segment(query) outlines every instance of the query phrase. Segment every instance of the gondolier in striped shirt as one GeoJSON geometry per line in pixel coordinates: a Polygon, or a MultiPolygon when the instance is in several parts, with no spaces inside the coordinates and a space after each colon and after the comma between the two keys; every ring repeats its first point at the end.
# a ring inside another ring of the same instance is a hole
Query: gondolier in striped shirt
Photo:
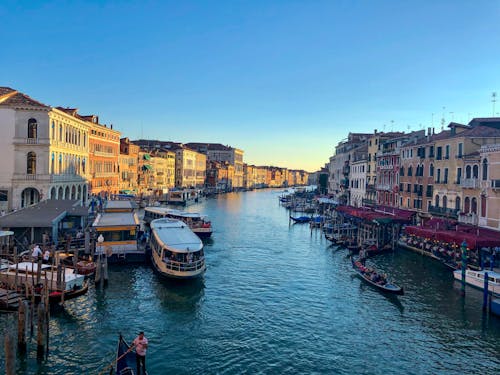
{"type": "Polygon", "coordinates": [[[148,341],[144,334],[142,330],[133,342],[133,347],[135,347],[136,354],[137,370],[137,374],[140,375],[141,373],[141,366],[142,368],[142,374],[146,375],[146,369],[145,360],[146,352],[148,345],[148,341]]]}

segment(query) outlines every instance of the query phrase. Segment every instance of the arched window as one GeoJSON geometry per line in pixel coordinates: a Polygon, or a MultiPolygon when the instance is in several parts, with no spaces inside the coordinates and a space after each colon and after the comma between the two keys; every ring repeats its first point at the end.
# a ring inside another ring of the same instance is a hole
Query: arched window
{"type": "Polygon", "coordinates": [[[445,196],[443,196],[442,202],[442,206],[443,208],[447,208],[447,197],[445,196]]]}
{"type": "Polygon", "coordinates": [[[399,174],[401,175],[399,176],[404,176],[404,167],[401,167],[400,170],[399,174]]]}
{"type": "Polygon", "coordinates": [[[28,134],[27,138],[36,139],[37,137],[37,120],[33,118],[30,118],[28,121],[28,134]]]}
{"type": "Polygon", "coordinates": [[[471,211],[472,213],[477,214],[477,200],[474,196],[471,201],[471,211]]]}
{"type": "Polygon", "coordinates": [[[62,141],[63,139],[63,128],[62,124],[59,124],[59,141],[62,141]]]}
{"type": "Polygon", "coordinates": [[[471,178],[471,166],[469,165],[467,166],[466,167],[466,178],[469,179],[471,178]]]}
{"type": "Polygon", "coordinates": [[[466,197],[464,203],[464,213],[469,213],[470,211],[470,198],[468,197],[466,197]]]}
{"type": "Polygon", "coordinates": [[[436,195],[435,198],[435,207],[439,207],[439,195],[436,195]]]}
{"type": "Polygon", "coordinates": [[[488,164],[487,159],[484,159],[482,163],[482,180],[485,181],[488,179],[488,164]]]}
{"type": "Polygon", "coordinates": [[[472,178],[478,178],[478,165],[474,165],[473,167],[472,178]]]}
{"type": "Polygon", "coordinates": [[[55,123],[52,119],[51,124],[51,138],[53,139],[57,138],[56,137],[55,131],[56,131],[55,127],[55,123]]]}
{"type": "Polygon", "coordinates": [[[408,169],[408,176],[412,176],[412,166],[409,166],[408,169]]]}
{"type": "Polygon", "coordinates": [[[481,195],[481,217],[486,217],[486,210],[487,202],[486,197],[485,195],[481,195]]]}
{"type": "Polygon", "coordinates": [[[460,197],[456,197],[455,202],[455,209],[458,210],[460,209],[461,200],[460,197]]]}
{"type": "Polygon", "coordinates": [[[60,175],[63,171],[62,162],[62,154],[59,154],[58,165],[58,172],[60,175]]]}
{"type": "Polygon", "coordinates": [[[36,154],[33,152],[29,152],[27,155],[27,171],[26,173],[31,175],[36,174],[36,154]]]}
{"type": "Polygon", "coordinates": [[[433,164],[430,164],[429,171],[429,177],[433,177],[434,175],[434,168],[433,164]]]}

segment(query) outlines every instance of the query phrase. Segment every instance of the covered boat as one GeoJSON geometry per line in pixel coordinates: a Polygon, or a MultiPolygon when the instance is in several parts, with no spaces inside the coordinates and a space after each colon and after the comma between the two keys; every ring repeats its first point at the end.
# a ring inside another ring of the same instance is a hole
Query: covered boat
{"type": "Polygon", "coordinates": [[[206,268],[202,242],[198,236],[192,232],[190,228],[183,221],[167,218],[153,220],[151,223],[151,238],[150,242],[152,251],[151,258],[154,269],[161,275],[168,278],[186,279],[195,278],[202,276],[206,268]]]}

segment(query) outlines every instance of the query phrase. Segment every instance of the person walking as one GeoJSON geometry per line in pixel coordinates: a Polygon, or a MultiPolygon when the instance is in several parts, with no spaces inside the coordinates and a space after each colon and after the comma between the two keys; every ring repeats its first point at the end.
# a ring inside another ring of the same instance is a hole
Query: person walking
{"type": "Polygon", "coordinates": [[[146,375],[146,367],[145,362],[146,352],[148,345],[148,341],[144,334],[142,330],[133,342],[133,347],[135,347],[136,355],[137,370],[137,374],[140,375],[141,373],[141,366],[142,368],[142,374],[146,375]]]}
{"type": "Polygon", "coordinates": [[[39,257],[43,256],[42,255],[42,252],[40,248],[37,243],[33,249],[32,254],[31,253],[34,262],[38,261],[39,257]]]}
{"type": "Polygon", "coordinates": [[[50,251],[47,247],[43,255],[43,263],[45,264],[49,264],[50,262],[50,251]]]}

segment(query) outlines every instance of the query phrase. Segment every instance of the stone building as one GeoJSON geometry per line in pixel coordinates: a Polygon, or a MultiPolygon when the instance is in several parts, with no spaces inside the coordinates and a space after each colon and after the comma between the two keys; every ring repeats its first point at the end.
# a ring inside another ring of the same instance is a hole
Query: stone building
{"type": "Polygon", "coordinates": [[[88,123],[77,115],[75,110],[51,107],[31,98],[27,95],[8,87],[0,87],[0,146],[2,150],[2,157],[0,161],[0,209],[6,211],[29,206],[45,199],[75,199],[85,203],[88,197],[88,185],[89,169],[88,165],[89,129],[88,123]]]}

